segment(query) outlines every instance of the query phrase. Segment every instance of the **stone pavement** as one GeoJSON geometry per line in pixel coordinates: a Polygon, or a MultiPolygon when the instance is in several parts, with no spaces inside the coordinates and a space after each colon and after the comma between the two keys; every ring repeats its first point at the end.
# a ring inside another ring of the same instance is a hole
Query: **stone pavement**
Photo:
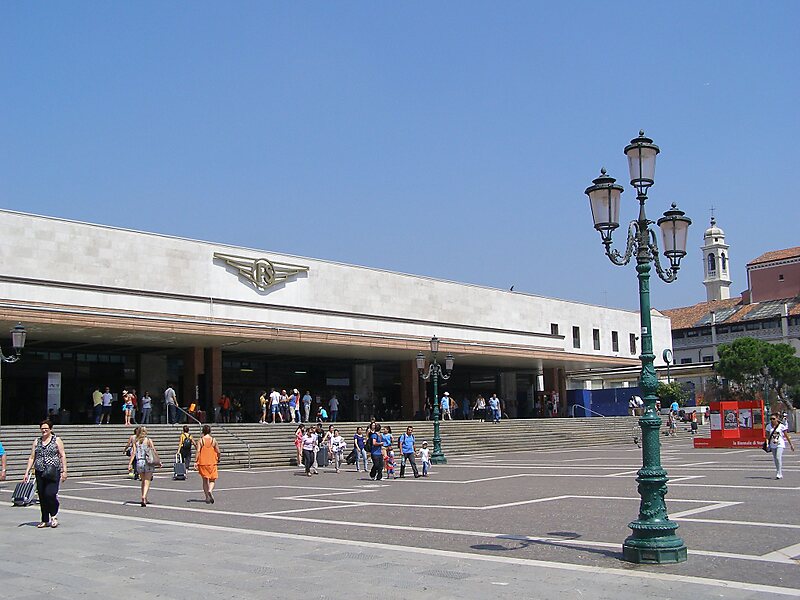
{"type": "Polygon", "coordinates": [[[688,563],[663,566],[634,565],[621,561],[621,544],[639,508],[634,475],[640,463],[640,449],[630,447],[574,448],[561,452],[490,453],[454,459],[427,478],[373,482],[349,469],[308,478],[292,468],[221,472],[215,505],[204,504],[196,475],[183,482],[172,482],[166,473],[157,476],[149,508],[138,507],[137,483],[118,477],[74,479],[62,486],[61,528],[37,531],[38,507],[13,508],[8,505],[13,482],[0,483],[0,562],[1,597],[16,598],[135,598],[181,599],[211,594],[214,598],[345,598],[375,592],[382,598],[590,598],[735,598],[800,597],[800,515],[794,508],[800,487],[800,460],[791,452],[785,457],[784,480],[775,481],[771,458],[759,450],[696,450],[681,438],[664,440],[663,462],[671,477],[668,506],[690,551],[688,563]]]}

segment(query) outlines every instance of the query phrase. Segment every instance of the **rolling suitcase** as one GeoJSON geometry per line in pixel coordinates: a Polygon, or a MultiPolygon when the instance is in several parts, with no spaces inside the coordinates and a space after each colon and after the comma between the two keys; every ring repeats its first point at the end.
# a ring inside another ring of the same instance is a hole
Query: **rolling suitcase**
{"type": "Polygon", "coordinates": [[[353,448],[346,458],[346,463],[349,465],[355,464],[357,459],[356,458],[356,450],[357,449],[353,448]]]}
{"type": "Polygon", "coordinates": [[[324,446],[320,446],[317,455],[317,463],[319,467],[327,467],[329,463],[328,447],[323,445],[324,446]]]}
{"type": "Polygon", "coordinates": [[[35,480],[32,473],[31,475],[27,480],[17,484],[12,496],[12,501],[14,506],[28,506],[32,504],[34,500],[34,494],[36,493],[35,480]]]}
{"type": "Polygon", "coordinates": [[[186,480],[186,465],[182,462],[182,458],[180,454],[176,453],[175,457],[175,461],[173,467],[173,480],[186,480]]]}

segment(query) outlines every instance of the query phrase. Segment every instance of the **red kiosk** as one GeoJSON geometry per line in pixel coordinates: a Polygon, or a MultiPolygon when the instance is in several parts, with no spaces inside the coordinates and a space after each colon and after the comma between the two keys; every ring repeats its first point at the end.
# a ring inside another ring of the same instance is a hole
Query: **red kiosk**
{"type": "Polygon", "coordinates": [[[760,447],[765,439],[765,429],[764,406],[762,400],[748,401],[739,400],[715,402],[710,403],[710,420],[711,438],[694,438],[694,448],[710,447],[717,448],[748,447],[760,447]]]}

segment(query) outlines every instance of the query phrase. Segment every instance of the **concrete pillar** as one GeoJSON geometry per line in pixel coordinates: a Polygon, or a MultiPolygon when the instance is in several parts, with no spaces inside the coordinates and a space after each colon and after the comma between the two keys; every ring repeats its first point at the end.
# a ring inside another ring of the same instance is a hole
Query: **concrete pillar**
{"type": "MultiPolygon", "coordinates": [[[[178,400],[179,405],[183,407],[187,407],[198,399],[199,395],[200,376],[205,374],[204,348],[200,347],[193,348],[187,348],[184,352],[184,371],[182,395],[179,395],[178,400]]],[[[213,412],[213,402],[210,406],[204,408],[213,412]]]]}
{"type": "Polygon", "coordinates": [[[221,348],[217,347],[205,348],[205,371],[206,375],[207,403],[204,410],[209,410],[224,392],[222,378],[222,357],[221,348]]]}
{"type": "Polygon", "coordinates": [[[167,386],[167,359],[166,355],[146,354],[140,355],[139,384],[137,389],[139,399],[148,391],[152,400],[153,411],[152,416],[152,423],[159,423],[163,410],[163,393],[167,386]]]}
{"type": "Polygon", "coordinates": [[[502,372],[500,375],[500,392],[499,397],[505,402],[505,412],[512,418],[517,418],[517,377],[516,372],[502,372]]]}
{"type": "Polygon", "coordinates": [[[565,416],[567,410],[566,377],[565,368],[558,368],[556,371],[556,381],[557,385],[555,388],[559,395],[559,416],[565,416]]]}
{"type": "Polygon", "coordinates": [[[424,398],[424,388],[422,388],[421,380],[418,373],[415,360],[403,361],[400,366],[401,376],[401,403],[402,417],[405,419],[411,419],[418,410],[422,410],[422,402],[421,398],[424,398]]]}
{"type": "Polygon", "coordinates": [[[372,413],[372,405],[374,401],[374,385],[373,366],[368,364],[358,364],[353,366],[353,385],[354,395],[358,397],[358,401],[354,403],[352,414],[356,421],[365,421],[369,419],[372,413]]]}

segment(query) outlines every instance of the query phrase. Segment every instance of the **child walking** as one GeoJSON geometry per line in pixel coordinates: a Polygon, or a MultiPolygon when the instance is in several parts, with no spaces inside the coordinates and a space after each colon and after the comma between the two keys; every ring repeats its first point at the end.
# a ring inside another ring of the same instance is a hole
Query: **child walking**
{"type": "Polygon", "coordinates": [[[422,446],[419,452],[422,464],[422,476],[426,478],[430,468],[430,455],[427,443],[427,441],[423,441],[422,446]]]}
{"type": "Polygon", "coordinates": [[[344,455],[344,451],[346,448],[346,443],[339,433],[338,429],[334,429],[332,437],[330,439],[330,444],[331,452],[333,455],[335,470],[338,474],[342,463],[344,455]]]}

